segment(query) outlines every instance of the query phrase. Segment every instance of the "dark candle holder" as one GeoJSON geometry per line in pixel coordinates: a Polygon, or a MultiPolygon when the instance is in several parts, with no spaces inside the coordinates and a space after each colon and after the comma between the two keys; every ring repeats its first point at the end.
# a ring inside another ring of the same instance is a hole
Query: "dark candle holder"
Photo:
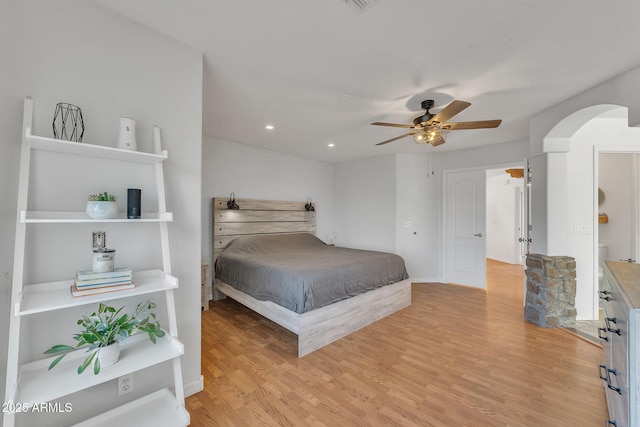
{"type": "Polygon", "coordinates": [[[72,104],[66,103],[58,103],[55,110],[53,122],[53,128],[54,138],[59,139],[76,142],[81,142],[84,132],[84,125],[82,113],[80,108],[72,104]]]}

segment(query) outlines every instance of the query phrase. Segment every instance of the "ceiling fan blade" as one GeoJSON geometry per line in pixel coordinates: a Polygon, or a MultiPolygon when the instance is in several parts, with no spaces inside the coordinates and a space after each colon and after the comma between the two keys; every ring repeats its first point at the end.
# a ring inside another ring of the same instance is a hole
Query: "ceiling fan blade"
{"type": "Polygon", "coordinates": [[[439,136],[439,138],[435,140],[430,142],[430,144],[434,147],[444,144],[446,142],[442,136],[439,136]]]}
{"type": "Polygon", "coordinates": [[[369,123],[372,125],[396,127],[405,128],[414,128],[414,126],[413,125],[399,124],[390,123],[378,122],[369,123]]]}
{"type": "Polygon", "coordinates": [[[418,132],[413,131],[391,139],[375,144],[377,145],[381,145],[386,144],[405,137],[408,136],[409,136],[414,134],[418,132]]]}
{"type": "Polygon", "coordinates": [[[436,122],[440,123],[444,123],[448,120],[462,111],[471,105],[471,103],[464,101],[454,100],[442,110],[430,119],[428,123],[432,123],[436,122]]]}
{"type": "Polygon", "coordinates": [[[500,125],[502,120],[486,120],[484,121],[477,121],[461,122],[445,123],[442,125],[442,129],[447,130],[457,130],[472,129],[491,128],[495,128],[500,125]]]}

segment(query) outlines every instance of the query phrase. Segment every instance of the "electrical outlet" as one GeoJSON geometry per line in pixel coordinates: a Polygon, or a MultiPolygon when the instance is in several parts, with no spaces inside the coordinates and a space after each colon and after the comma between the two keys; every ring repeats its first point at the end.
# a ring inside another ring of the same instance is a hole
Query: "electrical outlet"
{"type": "Polygon", "coordinates": [[[133,391],[134,387],[133,377],[133,373],[128,374],[118,378],[118,397],[129,393],[133,391]]]}

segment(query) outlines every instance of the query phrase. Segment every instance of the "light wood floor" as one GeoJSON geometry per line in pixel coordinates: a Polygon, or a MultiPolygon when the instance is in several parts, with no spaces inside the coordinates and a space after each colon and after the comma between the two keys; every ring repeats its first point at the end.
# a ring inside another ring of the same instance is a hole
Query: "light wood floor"
{"type": "Polygon", "coordinates": [[[452,285],[413,284],[412,306],[300,359],[296,357],[296,336],[229,299],[212,303],[211,310],[202,313],[202,370],[205,380],[205,390],[187,399],[187,408],[191,414],[192,426],[567,426],[602,426],[607,416],[606,402],[597,366],[602,361],[602,349],[559,329],[543,329],[524,321],[522,313],[522,268],[489,261],[487,291],[452,285]]]}

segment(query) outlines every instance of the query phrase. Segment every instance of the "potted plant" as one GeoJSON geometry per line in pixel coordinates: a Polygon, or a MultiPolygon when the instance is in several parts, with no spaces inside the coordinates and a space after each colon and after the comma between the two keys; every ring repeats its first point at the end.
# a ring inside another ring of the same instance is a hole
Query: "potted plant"
{"type": "Polygon", "coordinates": [[[89,217],[93,219],[109,219],[114,218],[118,215],[118,210],[116,202],[118,196],[107,192],[97,194],[89,195],[86,207],[86,212],[89,217]]]}
{"type": "Polygon", "coordinates": [[[93,363],[93,370],[96,375],[100,372],[101,366],[108,366],[117,362],[119,354],[119,342],[139,332],[147,333],[150,340],[155,344],[157,337],[162,337],[165,333],[155,319],[155,314],[151,311],[156,305],[150,300],[143,303],[138,304],[133,315],[120,314],[124,307],[116,308],[100,303],[98,310],[90,315],[83,315],[76,323],[82,326],[83,330],[72,337],[78,342],[75,347],[62,344],[55,345],[43,353],[46,354],[63,353],[55,358],[49,366],[49,370],[54,367],[70,352],[86,346],[89,354],[77,370],[78,374],[83,373],[87,367],[93,363]]]}

